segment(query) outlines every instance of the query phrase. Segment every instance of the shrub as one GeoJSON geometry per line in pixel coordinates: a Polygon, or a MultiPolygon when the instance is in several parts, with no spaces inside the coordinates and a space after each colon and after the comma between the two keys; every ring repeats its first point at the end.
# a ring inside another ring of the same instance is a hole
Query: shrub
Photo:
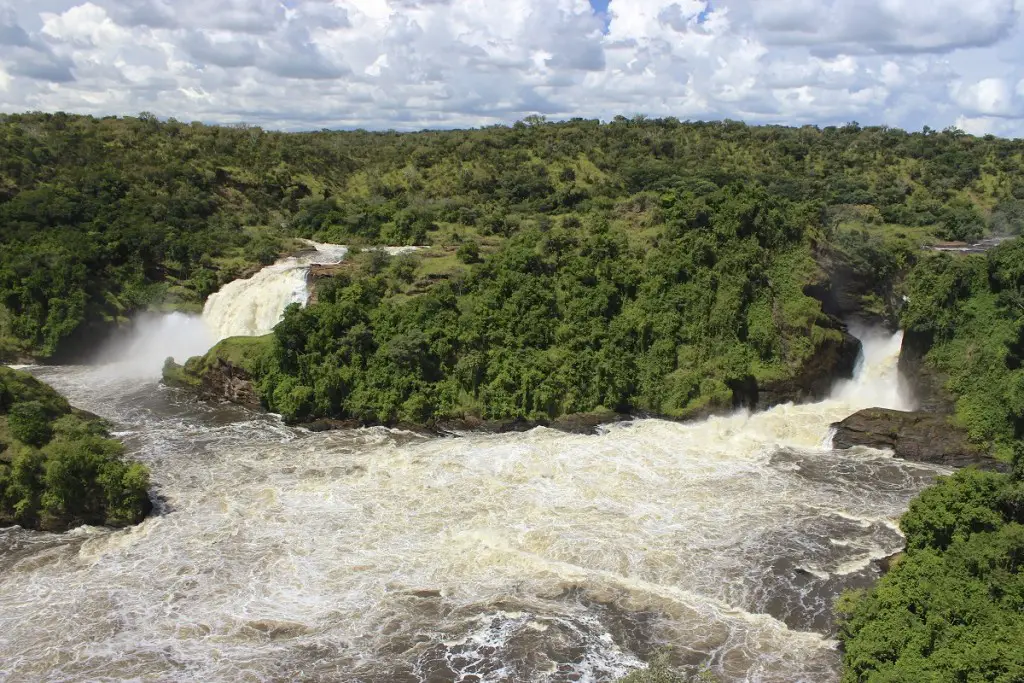
{"type": "Polygon", "coordinates": [[[52,432],[46,411],[42,404],[36,401],[15,403],[11,408],[8,417],[9,428],[12,436],[22,442],[33,446],[40,447],[49,441],[52,432]]]}
{"type": "Polygon", "coordinates": [[[480,259],[480,251],[478,243],[473,240],[467,240],[461,244],[456,253],[457,258],[464,263],[468,264],[477,263],[480,259]]]}

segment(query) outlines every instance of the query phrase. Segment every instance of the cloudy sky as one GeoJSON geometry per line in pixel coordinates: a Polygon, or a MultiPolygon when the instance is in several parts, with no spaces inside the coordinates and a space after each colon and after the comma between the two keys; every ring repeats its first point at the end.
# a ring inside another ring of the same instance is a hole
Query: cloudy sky
{"type": "Polygon", "coordinates": [[[96,114],[152,112],[162,117],[213,122],[247,122],[283,129],[463,127],[512,122],[534,113],[554,119],[642,114],[690,119],[731,118],[752,122],[889,124],[909,128],[958,126],[967,131],[1024,137],[1024,0],[0,0],[0,111],[57,110],[96,114]]]}

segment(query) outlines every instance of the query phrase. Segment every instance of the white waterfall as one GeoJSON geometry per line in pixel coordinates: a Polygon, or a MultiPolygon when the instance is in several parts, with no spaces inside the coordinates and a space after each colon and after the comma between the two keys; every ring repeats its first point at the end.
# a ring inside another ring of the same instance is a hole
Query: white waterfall
{"type": "Polygon", "coordinates": [[[343,261],[348,250],[345,246],[306,242],[315,250],[310,253],[281,259],[272,265],[264,268],[249,278],[232,281],[210,296],[204,308],[202,317],[216,341],[233,336],[257,336],[268,334],[280,320],[286,307],[293,303],[304,304],[308,298],[307,275],[312,264],[334,264],[343,261]]]}
{"type": "MultiPolygon", "coordinates": [[[[344,260],[349,247],[301,240],[315,250],[295,257],[286,257],[264,268],[248,279],[235,280],[224,286],[207,300],[202,317],[216,342],[234,336],[259,336],[268,334],[281,319],[286,307],[293,303],[305,304],[309,297],[308,276],[311,265],[337,264],[344,260]]],[[[374,248],[393,256],[419,249],[413,247],[380,247],[374,248]]]]}

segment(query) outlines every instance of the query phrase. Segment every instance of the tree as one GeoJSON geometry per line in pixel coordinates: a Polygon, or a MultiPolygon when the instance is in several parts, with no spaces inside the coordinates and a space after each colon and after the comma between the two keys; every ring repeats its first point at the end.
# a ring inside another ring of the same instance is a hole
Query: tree
{"type": "Polygon", "coordinates": [[[471,264],[478,262],[480,259],[480,251],[479,244],[474,240],[467,240],[460,245],[456,253],[458,259],[464,263],[471,264]]]}
{"type": "Polygon", "coordinates": [[[11,408],[8,415],[8,426],[13,437],[30,446],[40,447],[50,440],[51,432],[48,415],[42,404],[37,401],[17,402],[11,408]]]}

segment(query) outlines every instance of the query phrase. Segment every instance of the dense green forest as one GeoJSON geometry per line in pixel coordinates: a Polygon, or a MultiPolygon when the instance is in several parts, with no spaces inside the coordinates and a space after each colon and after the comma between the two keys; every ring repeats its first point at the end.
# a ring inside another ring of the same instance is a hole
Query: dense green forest
{"type": "Polygon", "coordinates": [[[410,259],[398,259],[379,272],[338,276],[322,286],[316,306],[290,308],[279,325],[259,390],[271,407],[289,418],[350,417],[363,421],[423,423],[439,417],[527,418],[532,420],[597,410],[638,411],[684,418],[709,407],[732,407],[732,385],[750,377],[763,385],[788,374],[828,341],[843,342],[837,325],[822,313],[818,302],[802,293],[802,285],[813,277],[815,266],[805,245],[817,228],[814,208],[733,186],[699,197],[662,198],[665,225],[647,249],[631,243],[627,232],[594,218],[518,230],[503,247],[456,281],[441,280],[416,296],[403,295],[403,268],[410,259]]]}
{"type": "Polygon", "coordinates": [[[1024,466],[1024,450],[1018,449],[1013,475],[967,469],[940,480],[938,484],[924,491],[913,503],[899,524],[907,538],[907,552],[871,592],[844,596],[838,607],[843,619],[840,635],[844,643],[845,681],[995,681],[1009,683],[1024,680],[1024,466]]]}
{"type": "Polygon", "coordinates": [[[58,531],[82,524],[121,526],[139,522],[152,507],[148,497],[149,473],[143,465],[124,461],[122,444],[109,438],[106,423],[95,416],[72,408],[61,395],[29,374],[0,366],[0,526],[15,524],[30,528],[58,531]]]}
{"type": "Polygon", "coordinates": [[[628,233],[630,244],[644,250],[667,229],[678,231],[684,213],[697,211],[691,200],[715,203],[715,197],[743,185],[754,213],[773,211],[757,202],[803,207],[813,226],[920,237],[970,238],[987,230],[1016,230],[1024,213],[1024,179],[1018,174],[1024,142],[967,136],[957,131],[909,133],[895,129],[849,126],[824,128],[751,127],[738,122],[684,123],[671,119],[619,118],[608,124],[584,120],[550,124],[537,119],[507,127],[411,134],[355,132],[273,133],[250,127],[217,127],[158,120],[152,116],[100,119],[62,114],[0,115],[0,314],[0,355],[45,357],[73,352],[100,337],[108,325],[145,308],[196,307],[221,283],[275,257],[285,236],[315,237],[323,241],[420,243],[450,248],[451,259],[434,267],[452,269],[458,247],[469,260],[474,248],[493,249],[508,237],[557,226],[582,239],[578,225],[628,233]]]}
{"type": "Polygon", "coordinates": [[[915,499],[899,525],[907,538],[906,554],[872,591],[844,597],[840,605],[846,681],[1024,681],[1024,515],[1024,368],[1024,243],[1014,239],[982,256],[959,257],[942,254],[922,260],[909,274],[906,288],[908,300],[902,319],[907,335],[923,341],[929,370],[940,372],[956,410],[955,420],[964,426],[973,440],[988,445],[1014,465],[1009,474],[965,470],[942,480],[915,499]]]}

